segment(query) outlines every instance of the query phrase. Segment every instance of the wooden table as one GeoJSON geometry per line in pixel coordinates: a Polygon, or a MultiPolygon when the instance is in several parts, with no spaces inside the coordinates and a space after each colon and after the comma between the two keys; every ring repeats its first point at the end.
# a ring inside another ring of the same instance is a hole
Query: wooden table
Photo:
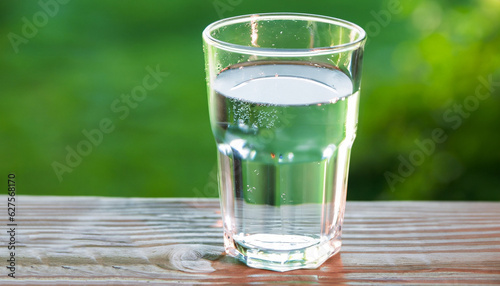
{"type": "MultiPolygon", "coordinates": [[[[1,285],[39,284],[89,285],[106,284],[133,285],[143,284],[240,284],[247,282],[266,285],[276,281],[281,285],[296,282],[334,284],[448,284],[500,284],[500,203],[480,202],[348,202],[343,232],[342,251],[316,270],[298,270],[282,273],[250,268],[223,254],[221,220],[217,199],[163,199],[84,197],[52,197],[18,196],[16,201],[15,232],[15,278],[8,277],[7,261],[10,257],[6,247],[10,239],[6,206],[1,216],[0,251],[1,285]]],[[[3,206],[7,205],[7,196],[0,196],[3,206]]]]}

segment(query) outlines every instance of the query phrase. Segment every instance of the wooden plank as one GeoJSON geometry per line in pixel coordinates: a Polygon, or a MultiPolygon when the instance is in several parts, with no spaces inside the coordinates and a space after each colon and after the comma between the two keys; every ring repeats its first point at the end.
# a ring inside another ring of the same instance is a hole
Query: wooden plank
{"type": "MultiPolygon", "coordinates": [[[[16,256],[16,279],[8,277],[6,268],[8,235],[6,213],[0,217],[1,230],[0,237],[0,266],[4,269],[0,279],[2,285],[44,284],[51,285],[81,285],[117,284],[124,285],[177,283],[182,284],[239,284],[244,282],[267,284],[278,281],[283,284],[295,282],[335,284],[500,284],[500,203],[480,202],[348,202],[343,231],[342,251],[316,270],[298,270],[282,273],[250,268],[223,254],[221,222],[218,200],[212,199],[165,199],[78,197],[51,197],[19,196],[17,201],[16,256]]],[[[0,200],[6,201],[6,196],[0,196],[0,200]]]]}

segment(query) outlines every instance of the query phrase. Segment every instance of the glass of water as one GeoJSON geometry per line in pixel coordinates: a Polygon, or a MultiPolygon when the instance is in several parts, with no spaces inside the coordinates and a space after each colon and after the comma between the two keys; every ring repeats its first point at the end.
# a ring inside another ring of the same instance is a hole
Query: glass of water
{"type": "Polygon", "coordinates": [[[226,252],[252,267],[281,271],[303,268],[316,268],[340,250],[342,224],[344,215],[350,150],[356,136],[362,58],[366,34],[359,26],[340,19],[316,15],[292,13],[269,13],[235,17],[221,20],[209,25],[203,32],[210,120],[218,151],[218,179],[226,252]]]}

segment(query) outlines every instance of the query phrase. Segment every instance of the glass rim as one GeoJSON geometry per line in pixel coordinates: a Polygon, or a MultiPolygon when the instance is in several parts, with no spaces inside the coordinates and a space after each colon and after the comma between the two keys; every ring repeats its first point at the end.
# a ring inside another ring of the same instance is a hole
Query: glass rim
{"type": "Polygon", "coordinates": [[[348,50],[353,50],[361,46],[366,38],[366,32],[360,26],[348,21],[333,17],[306,13],[281,12],[279,13],[263,13],[249,14],[222,19],[214,22],[210,24],[203,30],[202,35],[205,42],[218,48],[232,52],[255,55],[266,56],[274,56],[297,57],[336,53],[348,50]],[[232,24],[248,22],[258,18],[260,20],[300,20],[320,22],[334,25],[350,29],[352,31],[356,31],[359,35],[352,41],[337,45],[321,47],[302,49],[265,48],[240,45],[214,38],[211,34],[213,30],[232,24]]]}

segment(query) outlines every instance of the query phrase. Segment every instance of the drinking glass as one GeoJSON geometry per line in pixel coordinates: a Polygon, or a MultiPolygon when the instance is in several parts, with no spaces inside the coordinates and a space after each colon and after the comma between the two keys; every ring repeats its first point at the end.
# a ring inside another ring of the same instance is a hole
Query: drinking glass
{"type": "Polygon", "coordinates": [[[210,24],[203,32],[210,121],[218,152],[218,182],[226,252],[252,267],[280,271],[302,268],[316,268],[340,250],[343,219],[344,215],[350,150],[356,136],[362,58],[366,35],[362,28],[350,22],[325,16],[294,13],[267,13],[228,18],[210,24]]]}

